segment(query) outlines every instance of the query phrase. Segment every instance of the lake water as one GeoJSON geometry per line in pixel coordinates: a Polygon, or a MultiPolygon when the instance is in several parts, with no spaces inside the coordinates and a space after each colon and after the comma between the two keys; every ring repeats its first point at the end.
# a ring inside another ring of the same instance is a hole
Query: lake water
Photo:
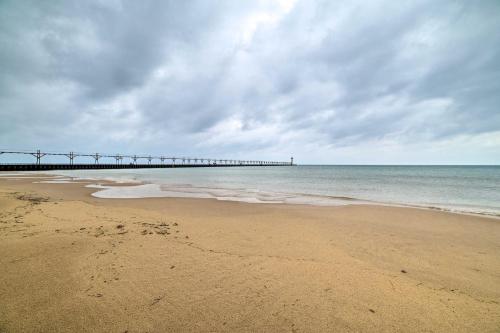
{"type": "Polygon", "coordinates": [[[159,197],[163,196],[213,198],[224,200],[234,200],[250,202],[286,203],[299,204],[332,205],[355,203],[385,203],[440,208],[445,210],[496,215],[500,215],[500,166],[304,166],[266,167],[192,168],[159,169],[103,170],[85,170],[57,171],[53,173],[61,175],[83,178],[146,182],[146,185],[127,187],[102,188],[95,195],[101,197],[131,198],[138,197],[159,197]]]}

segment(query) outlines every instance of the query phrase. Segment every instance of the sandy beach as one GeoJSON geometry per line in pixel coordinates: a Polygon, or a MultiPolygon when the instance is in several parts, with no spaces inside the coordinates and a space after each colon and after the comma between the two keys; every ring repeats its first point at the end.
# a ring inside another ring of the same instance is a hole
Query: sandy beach
{"type": "Polygon", "coordinates": [[[500,332],[500,220],[421,209],[365,205],[326,207],[299,205],[253,204],[205,199],[99,199],[89,195],[96,189],[84,188],[85,183],[57,184],[35,183],[33,178],[1,179],[0,185],[0,332],[500,332]]]}

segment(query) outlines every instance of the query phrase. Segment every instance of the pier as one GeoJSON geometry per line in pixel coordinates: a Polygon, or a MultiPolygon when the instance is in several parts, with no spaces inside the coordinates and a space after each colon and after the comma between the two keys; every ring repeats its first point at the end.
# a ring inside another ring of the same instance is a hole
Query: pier
{"type": "Polygon", "coordinates": [[[33,151],[0,151],[0,156],[5,154],[24,155],[30,155],[35,159],[34,163],[0,163],[0,171],[31,171],[60,170],[101,169],[126,169],[149,168],[185,168],[208,167],[253,167],[276,166],[293,166],[293,157],[286,162],[251,160],[219,159],[205,158],[179,157],[153,156],[149,155],[100,154],[96,153],[92,154],[71,152],[67,153],[43,152],[39,150],[33,151]],[[67,163],[43,163],[41,159],[47,156],[54,156],[67,158],[67,163]],[[115,163],[99,163],[103,159],[111,159],[115,163]],[[82,159],[90,159],[92,163],[77,163],[82,159]]]}

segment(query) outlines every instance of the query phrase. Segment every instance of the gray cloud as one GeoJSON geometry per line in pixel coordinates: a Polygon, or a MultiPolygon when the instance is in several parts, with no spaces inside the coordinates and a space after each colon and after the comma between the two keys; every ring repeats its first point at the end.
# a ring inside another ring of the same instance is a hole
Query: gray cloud
{"type": "Polygon", "coordinates": [[[500,141],[500,26],[498,2],[417,1],[401,3],[390,1],[360,2],[300,1],[209,2],[205,1],[102,1],[26,2],[4,1],[0,6],[0,147],[7,147],[115,151],[156,152],[247,157],[287,158],[292,151],[306,162],[380,162],[378,148],[387,152],[387,163],[499,163],[500,141]],[[412,160],[403,151],[418,150],[418,160],[412,160]],[[364,158],[352,157],[362,151],[364,158]]]}

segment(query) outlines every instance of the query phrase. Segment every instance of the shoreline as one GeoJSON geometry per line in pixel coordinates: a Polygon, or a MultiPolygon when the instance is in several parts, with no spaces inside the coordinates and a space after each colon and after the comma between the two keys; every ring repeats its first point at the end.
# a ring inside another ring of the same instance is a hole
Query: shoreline
{"type": "Polygon", "coordinates": [[[134,332],[195,331],[233,332],[238,331],[380,331],[495,332],[500,326],[500,226],[496,219],[420,209],[364,205],[325,207],[304,205],[260,204],[186,198],[103,199],[91,196],[93,189],[83,187],[82,183],[53,184],[33,183],[33,179],[0,180],[0,265],[6,269],[0,278],[0,331],[21,332],[41,330],[66,332],[77,331],[99,332],[108,331],[134,332]]]}
{"type": "MultiPolygon", "coordinates": [[[[496,212],[486,212],[470,211],[437,206],[430,206],[417,204],[398,202],[386,202],[369,200],[350,197],[322,195],[318,194],[296,193],[280,193],[276,192],[275,194],[300,196],[331,200],[331,202],[322,204],[318,202],[294,202],[254,200],[244,200],[234,197],[202,196],[199,191],[197,196],[191,192],[174,191],[173,189],[179,188],[180,184],[161,184],[137,180],[126,179],[124,180],[109,178],[92,178],[76,177],[52,173],[51,174],[43,173],[39,174],[35,172],[25,176],[21,173],[0,174],[0,178],[11,179],[15,178],[22,179],[42,179],[41,183],[50,184],[65,184],[78,183],[85,184],[85,187],[95,189],[90,195],[97,198],[106,199],[123,199],[176,198],[207,199],[209,200],[240,202],[251,204],[300,205],[318,207],[334,207],[348,205],[367,205],[406,208],[421,209],[470,216],[482,217],[496,219],[500,219],[500,213],[496,212]],[[135,190],[136,188],[145,185],[154,185],[157,191],[149,196],[142,191],[142,195],[136,193],[135,196],[101,195],[109,189],[113,190],[122,187],[128,187],[135,190]],[[33,174],[37,176],[29,176],[33,174]]],[[[194,189],[217,190],[234,190],[236,189],[222,188],[194,187],[190,184],[184,184],[183,187],[191,187],[194,189]]]]}

